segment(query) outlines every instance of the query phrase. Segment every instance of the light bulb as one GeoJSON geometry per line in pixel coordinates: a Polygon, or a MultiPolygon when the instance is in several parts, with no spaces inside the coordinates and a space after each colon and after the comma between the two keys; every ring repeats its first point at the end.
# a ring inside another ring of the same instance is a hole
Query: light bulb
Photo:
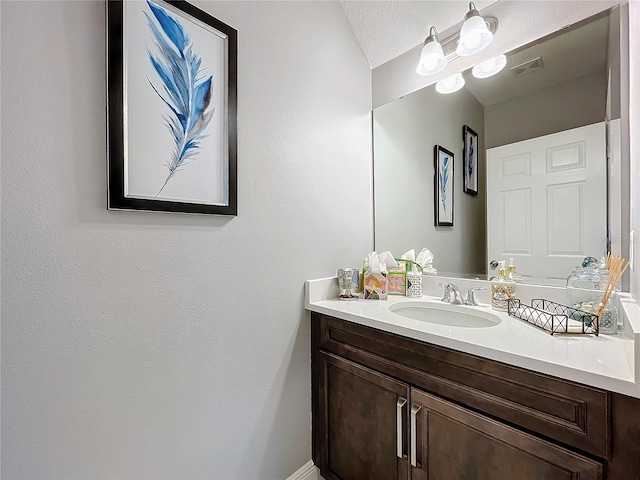
{"type": "Polygon", "coordinates": [[[478,32],[469,32],[466,36],[462,41],[465,49],[470,50],[474,50],[478,48],[482,41],[482,34],[478,32]]]}
{"type": "Polygon", "coordinates": [[[486,78],[496,74],[502,70],[506,65],[507,61],[505,55],[499,55],[499,56],[492,58],[481,63],[473,67],[472,72],[473,76],[477,78],[486,78]]]}
{"type": "Polygon", "coordinates": [[[436,92],[443,94],[447,94],[455,92],[461,89],[465,84],[464,80],[461,73],[458,73],[441,80],[436,83],[436,92]]]}
{"type": "Polygon", "coordinates": [[[430,71],[432,71],[436,69],[438,65],[438,60],[435,56],[431,55],[422,60],[422,64],[425,70],[430,71]]]}
{"type": "Polygon", "coordinates": [[[472,3],[473,8],[468,13],[460,31],[460,37],[456,52],[460,56],[469,56],[477,53],[481,51],[489,45],[493,39],[493,35],[487,26],[484,19],[479,15],[472,3]]]}

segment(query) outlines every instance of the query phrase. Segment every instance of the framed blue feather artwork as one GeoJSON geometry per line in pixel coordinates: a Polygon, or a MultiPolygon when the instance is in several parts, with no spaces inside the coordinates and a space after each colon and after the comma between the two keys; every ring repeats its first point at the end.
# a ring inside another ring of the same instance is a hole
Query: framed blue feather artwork
{"type": "Polygon", "coordinates": [[[434,185],[434,210],[435,226],[453,226],[454,194],[454,157],[453,153],[439,145],[435,145],[434,150],[434,162],[435,166],[434,185]]]}
{"type": "Polygon", "coordinates": [[[108,133],[108,208],[116,209],[227,215],[237,215],[237,139],[236,135],[237,81],[237,30],[185,1],[143,0],[107,1],[108,133]]]}
{"type": "Polygon", "coordinates": [[[478,135],[472,128],[467,125],[463,125],[463,161],[464,165],[463,186],[463,191],[468,194],[473,195],[478,195],[478,135]]]}

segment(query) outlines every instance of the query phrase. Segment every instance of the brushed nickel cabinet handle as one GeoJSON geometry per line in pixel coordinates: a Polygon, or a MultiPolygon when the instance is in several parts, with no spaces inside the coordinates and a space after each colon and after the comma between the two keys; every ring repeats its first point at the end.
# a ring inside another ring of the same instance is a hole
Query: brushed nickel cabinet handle
{"type": "Polygon", "coordinates": [[[397,457],[402,459],[403,457],[403,408],[407,402],[407,399],[399,397],[397,402],[396,413],[396,417],[397,433],[396,431],[397,439],[397,457]]]}
{"type": "Polygon", "coordinates": [[[416,468],[417,464],[416,460],[417,454],[417,413],[421,410],[421,406],[414,404],[411,410],[411,428],[410,432],[411,436],[411,442],[410,446],[411,454],[411,466],[416,468]]]}

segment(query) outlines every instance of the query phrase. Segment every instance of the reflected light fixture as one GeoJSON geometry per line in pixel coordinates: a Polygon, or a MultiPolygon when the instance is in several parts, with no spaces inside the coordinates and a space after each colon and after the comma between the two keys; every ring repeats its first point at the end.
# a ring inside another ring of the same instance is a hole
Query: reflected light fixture
{"type": "Polygon", "coordinates": [[[429,36],[425,39],[420,58],[416,71],[420,75],[430,75],[435,74],[443,70],[447,64],[442,47],[438,40],[438,33],[436,28],[433,25],[430,29],[429,36]]]}
{"type": "Polygon", "coordinates": [[[472,72],[473,76],[477,78],[487,78],[496,74],[502,70],[506,65],[507,62],[505,54],[502,54],[495,57],[487,60],[473,67],[472,72]]]}
{"type": "Polygon", "coordinates": [[[460,31],[460,36],[456,52],[460,57],[473,55],[485,49],[491,42],[493,38],[493,34],[488,28],[484,18],[478,12],[474,3],[470,1],[469,6],[469,10],[465,16],[463,24],[460,31]]]}
{"type": "Polygon", "coordinates": [[[447,94],[455,92],[461,89],[465,84],[465,82],[461,73],[457,73],[453,75],[441,80],[437,82],[435,87],[437,92],[443,94],[447,94]]]}

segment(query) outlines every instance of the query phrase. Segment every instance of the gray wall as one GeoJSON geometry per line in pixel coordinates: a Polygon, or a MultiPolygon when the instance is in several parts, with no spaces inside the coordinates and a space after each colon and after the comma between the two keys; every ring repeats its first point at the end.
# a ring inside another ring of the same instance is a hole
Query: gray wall
{"type": "Polygon", "coordinates": [[[608,44],[607,61],[607,74],[611,80],[608,83],[606,115],[607,120],[620,118],[621,112],[620,83],[621,67],[621,48],[619,48],[621,40],[621,10],[618,8],[612,11],[609,20],[608,44]]]}
{"type": "Polygon", "coordinates": [[[374,142],[375,246],[377,251],[391,250],[396,257],[412,247],[418,252],[422,247],[428,247],[435,256],[434,265],[440,273],[486,273],[485,202],[484,114],[482,106],[466,88],[452,94],[444,95],[437,93],[434,87],[427,87],[374,110],[374,142]],[[434,147],[437,143],[454,153],[454,227],[434,227],[434,147]],[[479,193],[476,197],[463,193],[462,156],[462,128],[466,123],[479,134],[479,193]]]}
{"type": "MultiPolygon", "coordinates": [[[[640,83],[640,2],[629,2],[629,9],[629,68],[630,96],[628,105],[630,105],[630,150],[631,166],[630,177],[631,181],[630,190],[631,201],[630,224],[630,229],[635,232],[635,241],[633,246],[635,261],[634,269],[630,272],[631,282],[631,291],[636,301],[640,304],[640,88],[637,87],[640,83]]],[[[624,69],[620,73],[624,77],[624,69]]],[[[624,98],[622,104],[625,105],[624,98]]]]}
{"type": "Polygon", "coordinates": [[[541,136],[604,121],[605,115],[607,84],[607,72],[600,71],[561,83],[496,104],[485,107],[486,146],[491,148],[541,136]]]}
{"type": "Polygon", "coordinates": [[[370,68],[337,2],[195,2],[239,31],[238,112],[238,218],[106,211],[105,96],[105,1],[14,2],[1,1],[2,168],[2,479],[284,479],[311,459],[309,320],[303,309],[303,280],[336,274],[335,269],[362,257],[372,247],[370,131],[370,68]],[[345,201],[356,214],[345,218],[345,201]]]}

